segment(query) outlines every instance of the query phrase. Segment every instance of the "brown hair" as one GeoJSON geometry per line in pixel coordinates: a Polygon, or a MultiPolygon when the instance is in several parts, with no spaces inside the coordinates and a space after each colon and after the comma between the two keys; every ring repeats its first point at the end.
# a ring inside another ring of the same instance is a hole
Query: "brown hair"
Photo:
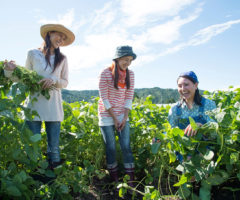
{"type": "MultiPolygon", "coordinates": [[[[114,61],[115,63],[113,73],[112,73],[114,81],[114,86],[117,90],[118,88],[118,81],[119,77],[118,70],[118,62],[116,58],[114,61]]],[[[127,89],[130,89],[130,80],[129,71],[127,67],[126,72],[126,80],[125,78],[127,89]]]]}
{"type": "MultiPolygon", "coordinates": [[[[45,55],[45,59],[47,63],[46,66],[45,71],[46,69],[49,63],[50,67],[51,66],[50,59],[50,49],[52,45],[51,43],[50,36],[49,32],[48,32],[44,40],[43,49],[43,54],[45,55]]],[[[56,48],[58,49],[54,49],[55,55],[54,64],[53,68],[54,66],[53,73],[55,70],[60,64],[65,57],[60,51],[60,48],[56,48]]]]}

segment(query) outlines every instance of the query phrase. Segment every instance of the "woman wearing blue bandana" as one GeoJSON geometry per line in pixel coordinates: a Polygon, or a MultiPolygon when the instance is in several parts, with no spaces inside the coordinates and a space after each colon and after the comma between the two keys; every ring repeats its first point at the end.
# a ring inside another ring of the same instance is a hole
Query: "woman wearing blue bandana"
{"type": "Polygon", "coordinates": [[[188,136],[193,136],[197,134],[197,131],[194,131],[189,122],[189,117],[192,117],[199,126],[200,126],[208,122],[215,121],[205,114],[205,112],[215,109],[216,105],[214,101],[205,98],[201,96],[199,92],[198,85],[199,81],[196,75],[192,70],[187,72],[181,73],[177,80],[178,90],[181,100],[179,101],[170,109],[168,119],[172,127],[179,127],[180,129],[184,129],[184,134],[188,136]]]}
{"type": "MultiPolygon", "coordinates": [[[[172,128],[177,127],[184,130],[184,134],[187,136],[193,136],[197,134],[197,131],[192,128],[188,117],[192,117],[198,126],[200,126],[206,123],[215,121],[205,114],[205,113],[216,108],[216,105],[214,101],[205,98],[201,96],[199,92],[198,85],[199,81],[196,75],[192,70],[187,72],[181,73],[177,80],[178,90],[180,97],[180,101],[173,105],[169,111],[168,120],[172,128]]],[[[180,162],[183,162],[183,156],[179,152],[175,152],[177,157],[180,162]]]]}

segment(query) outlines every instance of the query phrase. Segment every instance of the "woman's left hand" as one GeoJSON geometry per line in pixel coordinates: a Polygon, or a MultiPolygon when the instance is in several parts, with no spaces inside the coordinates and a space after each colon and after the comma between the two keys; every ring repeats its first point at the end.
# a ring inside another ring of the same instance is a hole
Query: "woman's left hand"
{"type": "Polygon", "coordinates": [[[12,59],[9,63],[6,59],[4,62],[4,69],[9,71],[13,71],[16,67],[15,61],[12,61],[12,59]]]}
{"type": "MultiPolygon", "coordinates": [[[[189,124],[184,131],[184,134],[188,136],[195,136],[197,134],[197,130],[193,130],[193,129],[190,124],[189,124]]],[[[195,123],[199,126],[202,126],[202,124],[200,123],[195,123]]]]}
{"type": "Polygon", "coordinates": [[[126,119],[122,119],[124,120],[120,123],[118,130],[120,131],[125,127],[126,123],[126,119]]]}
{"type": "Polygon", "coordinates": [[[45,78],[38,82],[40,85],[42,82],[42,87],[43,89],[47,89],[51,87],[54,83],[52,79],[48,78],[45,78]]]}

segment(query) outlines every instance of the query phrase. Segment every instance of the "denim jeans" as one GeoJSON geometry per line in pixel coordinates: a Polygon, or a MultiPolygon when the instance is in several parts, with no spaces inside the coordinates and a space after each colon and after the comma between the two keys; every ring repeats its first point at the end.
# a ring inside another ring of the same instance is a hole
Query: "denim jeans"
{"type": "MultiPolygon", "coordinates": [[[[117,166],[116,155],[116,150],[115,131],[115,126],[113,125],[111,126],[102,126],[100,127],[102,135],[103,135],[104,142],[106,146],[106,153],[107,165],[108,169],[111,169],[116,167],[117,166]]],[[[133,168],[134,166],[134,161],[130,145],[130,131],[129,122],[126,122],[126,124],[122,131],[118,132],[117,130],[117,132],[119,139],[121,149],[123,157],[124,167],[127,168],[133,168]]]]}
{"type": "MultiPolygon", "coordinates": [[[[57,121],[53,122],[52,121],[50,122],[45,122],[45,124],[47,135],[48,144],[47,147],[47,151],[48,157],[50,162],[59,162],[60,160],[59,141],[60,134],[60,130],[61,122],[57,121]]],[[[26,123],[31,131],[34,133],[32,134],[41,134],[41,129],[42,121],[26,121],[26,123]]]]}

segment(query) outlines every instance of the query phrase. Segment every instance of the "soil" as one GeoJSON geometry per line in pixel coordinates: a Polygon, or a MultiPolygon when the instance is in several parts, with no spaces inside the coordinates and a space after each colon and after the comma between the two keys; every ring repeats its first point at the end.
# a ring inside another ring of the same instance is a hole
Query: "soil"
{"type": "MultiPolygon", "coordinates": [[[[137,193],[133,195],[130,191],[127,191],[123,198],[119,197],[119,192],[116,186],[111,180],[109,176],[107,176],[102,179],[94,178],[89,190],[89,193],[80,195],[73,194],[73,198],[76,200],[132,200],[132,199],[136,200],[140,200],[144,197],[141,194],[137,193]]],[[[212,195],[211,200],[240,200],[240,183],[238,179],[233,179],[218,186],[214,186],[212,189],[212,195]]],[[[54,181],[54,178],[49,178],[36,175],[32,177],[41,181],[44,183],[54,181]]],[[[198,195],[200,187],[201,186],[197,183],[193,183],[194,193],[198,195]]],[[[169,188],[166,184],[166,186],[161,188],[161,192],[165,194],[170,194],[169,188]]],[[[140,186],[136,189],[143,192],[144,190],[143,186],[140,186]]],[[[170,197],[166,200],[178,200],[178,198],[174,197],[170,197]]],[[[171,186],[171,190],[175,193],[176,191],[176,187],[171,186]]],[[[157,181],[152,183],[154,184],[156,189],[157,187],[157,181]]]]}

